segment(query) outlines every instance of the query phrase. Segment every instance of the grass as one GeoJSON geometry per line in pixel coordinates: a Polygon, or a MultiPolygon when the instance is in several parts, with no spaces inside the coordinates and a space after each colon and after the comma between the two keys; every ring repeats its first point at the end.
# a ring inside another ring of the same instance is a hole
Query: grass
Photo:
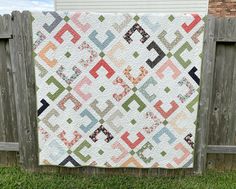
{"type": "Polygon", "coordinates": [[[47,174],[39,173],[35,174],[27,173],[22,171],[18,168],[0,168],[0,189],[91,189],[140,189],[183,189],[236,189],[236,171],[232,172],[227,172],[221,173],[217,172],[209,171],[202,176],[191,176],[168,178],[146,177],[141,178],[137,178],[129,176],[89,176],[69,175],[47,174]]]}

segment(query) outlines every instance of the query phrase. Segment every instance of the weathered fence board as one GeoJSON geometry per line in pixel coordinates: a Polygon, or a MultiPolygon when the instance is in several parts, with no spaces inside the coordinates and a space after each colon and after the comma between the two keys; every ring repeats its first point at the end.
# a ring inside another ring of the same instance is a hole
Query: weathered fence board
{"type": "MultiPolygon", "coordinates": [[[[1,110],[0,115],[0,130],[1,128],[0,137],[0,142],[18,142],[17,135],[16,122],[15,105],[13,85],[13,80],[12,76],[13,76],[11,69],[10,48],[10,40],[12,37],[12,28],[11,23],[12,23],[10,15],[0,16],[0,50],[1,54],[0,59],[0,107],[1,110]]],[[[9,152],[0,152],[0,164],[8,165],[12,165],[17,163],[17,153],[12,151],[10,147],[9,152]]],[[[9,146],[5,146],[5,150],[9,146]]]]}
{"type": "Polygon", "coordinates": [[[19,143],[7,142],[0,142],[0,149],[1,151],[5,151],[12,152],[10,151],[17,152],[19,151],[19,143]]]}
{"type": "MultiPolygon", "coordinates": [[[[6,102],[5,101],[7,96],[6,91],[6,85],[5,76],[6,78],[5,71],[7,70],[3,69],[6,67],[4,66],[6,59],[6,55],[5,57],[6,52],[5,45],[6,47],[6,42],[5,40],[1,40],[0,43],[0,53],[1,51],[3,55],[4,53],[4,56],[0,56],[0,85],[1,89],[0,98],[0,106],[2,111],[0,111],[0,128],[1,132],[0,139],[2,141],[6,141],[6,132],[5,125],[7,124],[6,121],[6,114],[4,113],[6,110],[6,105],[5,107],[6,102]]],[[[0,155],[0,160],[1,164],[7,164],[7,153],[5,152],[1,152],[0,155]]]]}
{"type": "MultiPolygon", "coordinates": [[[[7,71],[8,91],[9,106],[8,107],[9,122],[7,125],[7,133],[8,139],[7,137],[7,142],[18,142],[18,134],[16,126],[16,113],[15,108],[14,89],[12,66],[12,62],[13,63],[10,58],[11,54],[10,49],[10,41],[12,38],[12,24],[11,26],[12,21],[12,17],[10,15],[6,15],[4,16],[5,20],[5,25],[8,25],[8,31],[7,35],[10,35],[8,39],[8,43],[6,45],[7,59],[6,63],[5,63],[7,67],[7,71]]],[[[8,152],[8,161],[13,163],[9,163],[11,164],[13,164],[17,163],[17,159],[18,154],[15,152],[8,152]]]]}
{"type": "MultiPolygon", "coordinates": [[[[229,145],[231,146],[223,145],[218,146],[220,145],[208,145],[207,152],[207,153],[211,153],[216,154],[214,153],[223,154],[236,154],[236,146],[229,145]]],[[[232,158],[231,160],[230,158],[231,162],[229,163],[232,163],[232,158]]]]}
{"type": "Polygon", "coordinates": [[[207,137],[208,129],[207,125],[209,125],[209,108],[211,105],[211,101],[212,91],[208,89],[210,88],[208,87],[212,86],[213,80],[212,76],[214,71],[214,60],[215,52],[214,54],[215,48],[214,41],[215,21],[216,21],[215,17],[209,16],[208,16],[205,28],[204,42],[203,53],[203,60],[201,73],[200,96],[199,106],[198,113],[198,118],[197,123],[198,121],[196,132],[195,149],[194,156],[195,172],[200,174],[204,171],[206,163],[207,137]]]}
{"type": "Polygon", "coordinates": [[[32,58],[32,54],[31,19],[31,14],[28,12],[21,13],[16,11],[12,13],[13,23],[13,40],[14,48],[12,49],[14,52],[13,63],[13,69],[14,75],[13,75],[15,95],[17,117],[17,127],[19,135],[18,136],[19,141],[20,161],[23,167],[29,170],[33,170],[37,165],[37,151],[36,124],[36,110],[35,99],[34,101],[35,95],[34,70],[33,68],[34,66],[32,58]]]}
{"type": "MultiPolygon", "coordinates": [[[[0,39],[10,39],[12,36],[13,35],[9,33],[3,34],[5,33],[1,34],[0,35],[0,39]]],[[[2,18],[5,19],[5,17],[2,18]]]]}

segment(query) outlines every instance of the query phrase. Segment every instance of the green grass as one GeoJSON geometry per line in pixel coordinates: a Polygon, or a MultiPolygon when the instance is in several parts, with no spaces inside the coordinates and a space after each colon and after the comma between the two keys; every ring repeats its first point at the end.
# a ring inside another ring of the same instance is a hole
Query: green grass
{"type": "Polygon", "coordinates": [[[39,173],[35,174],[27,173],[22,171],[18,168],[0,168],[0,189],[78,189],[107,189],[105,188],[114,189],[146,189],[144,188],[151,189],[203,189],[236,189],[236,172],[228,172],[222,173],[212,172],[208,172],[202,176],[190,176],[170,178],[145,177],[141,178],[127,176],[88,176],[70,175],[48,174],[39,173]]]}

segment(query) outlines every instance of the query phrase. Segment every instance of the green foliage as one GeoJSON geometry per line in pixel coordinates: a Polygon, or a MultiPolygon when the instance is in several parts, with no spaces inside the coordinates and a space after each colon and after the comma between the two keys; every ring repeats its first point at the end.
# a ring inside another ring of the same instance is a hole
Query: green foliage
{"type": "Polygon", "coordinates": [[[186,176],[184,177],[178,176],[170,178],[146,177],[139,178],[135,177],[127,176],[87,176],[71,175],[47,174],[39,173],[35,174],[23,172],[18,168],[0,168],[0,188],[3,189],[91,189],[148,189],[204,189],[236,189],[236,172],[208,172],[202,176],[186,176]]]}

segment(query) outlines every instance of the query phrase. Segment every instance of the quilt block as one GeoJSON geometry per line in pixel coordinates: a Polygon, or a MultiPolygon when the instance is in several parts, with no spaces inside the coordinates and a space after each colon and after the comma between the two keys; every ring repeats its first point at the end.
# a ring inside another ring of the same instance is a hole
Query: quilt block
{"type": "Polygon", "coordinates": [[[107,14],[83,12],[44,12],[32,14],[33,20],[33,40],[37,93],[38,123],[39,164],[71,167],[84,166],[112,167],[163,168],[189,168],[193,166],[193,153],[198,103],[203,40],[204,26],[204,17],[197,14],[176,15],[154,14],[107,14]]]}

